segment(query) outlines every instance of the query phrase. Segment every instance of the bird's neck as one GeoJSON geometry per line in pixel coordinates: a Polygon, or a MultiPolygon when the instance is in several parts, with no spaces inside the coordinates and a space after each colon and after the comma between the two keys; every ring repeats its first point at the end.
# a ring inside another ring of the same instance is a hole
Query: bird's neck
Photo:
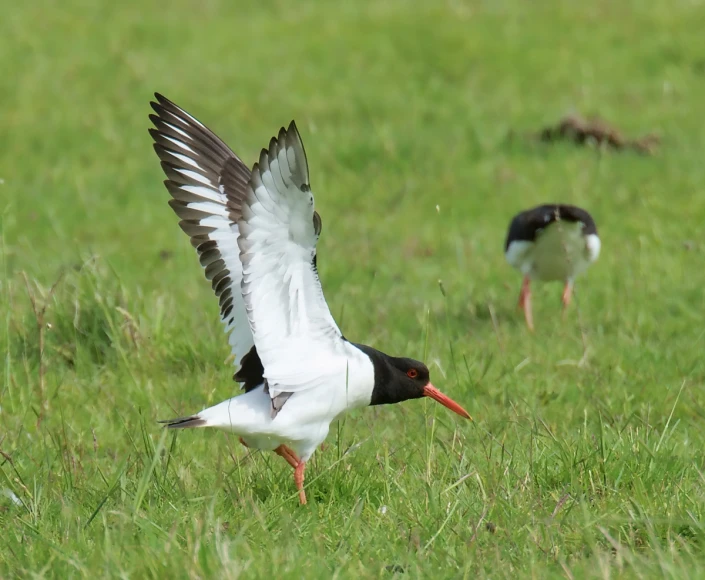
{"type": "Polygon", "coordinates": [[[356,347],[369,357],[372,363],[374,370],[374,383],[369,404],[370,406],[392,404],[402,402],[414,398],[409,391],[400,384],[396,377],[395,367],[392,363],[392,357],[372,347],[365,345],[353,343],[356,347]]]}

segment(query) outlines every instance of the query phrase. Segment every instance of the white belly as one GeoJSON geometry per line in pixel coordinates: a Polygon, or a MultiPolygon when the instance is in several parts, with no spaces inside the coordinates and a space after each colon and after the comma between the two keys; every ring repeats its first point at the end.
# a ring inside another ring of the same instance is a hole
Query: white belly
{"type": "Polygon", "coordinates": [[[350,409],[370,404],[372,386],[374,382],[374,370],[370,362],[364,367],[356,367],[357,372],[348,377],[349,384],[346,385],[346,376],[342,377],[342,384],[327,384],[293,393],[273,419],[270,395],[265,393],[263,385],[245,394],[235,397],[202,411],[198,416],[206,421],[206,426],[215,427],[230,431],[243,438],[248,447],[265,450],[272,450],[283,444],[295,451],[303,460],[307,460],[328,434],[330,423],[350,409]]]}

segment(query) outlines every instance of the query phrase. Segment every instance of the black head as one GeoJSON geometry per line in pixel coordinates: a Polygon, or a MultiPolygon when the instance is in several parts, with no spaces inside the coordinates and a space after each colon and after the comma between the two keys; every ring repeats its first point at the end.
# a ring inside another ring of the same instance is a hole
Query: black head
{"type": "Polygon", "coordinates": [[[431,384],[429,369],[421,362],[408,358],[391,357],[369,346],[354,344],[370,357],[374,367],[375,380],[370,405],[392,404],[423,397],[430,397],[462,416],[468,418],[472,418],[465,410],[453,400],[443,394],[431,384]]]}
{"type": "Polygon", "coordinates": [[[375,365],[375,387],[373,391],[371,405],[390,404],[423,397],[426,386],[430,384],[430,374],[428,368],[422,363],[413,359],[385,356],[383,374],[384,380],[378,380],[378,372],[377,365],[375,365]]]}

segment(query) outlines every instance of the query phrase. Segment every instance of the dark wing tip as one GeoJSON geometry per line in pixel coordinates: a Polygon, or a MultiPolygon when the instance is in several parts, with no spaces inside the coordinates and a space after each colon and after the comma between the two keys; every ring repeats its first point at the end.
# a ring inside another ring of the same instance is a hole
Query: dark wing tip
{"type": "Polygon", "coordinates": [[[266,150],[268,154],[272,156],[276,156],[277,155],[278,143],[278,138],[273,136],[270,140],[268,147],[266,150]]]}
{"type": "Polygon", "coordinates": [[[150,105],[153,110],[161,117],[162,112],[168,105],[172,104],[171,101],[156,91],[154,94],[156,101],[150,101],[150,105]]]}
{"type": "MultiPolygon", "coordinates": [[[[256,164],[260,167],[265,168],[265,173],[269,166],[269,149],[263,148],[260,153],[260,155],[256,164]]],[[[253,171],[254,173],[254,166],[253,171]]]]}
{"type": "MultiPolygon", "coordinates": [[[[156,142],[158,139],[159,134],[160,136],[160,130],[155,127],[150,127],[149,129],[148,127],[148,132],[155,142],[154,145],[156,146],[158,143],[156,142]]],[[[152,115],[150,115],[150,119],[156,125],[155,120],[151,119],[152,115]]]]}
{"type": "Polygon", "coordinates": [[[310,180],[308,162],[303,140],[298,130],[295,120],[292,120],[286,132],[285,146],[294,150],[294,155],[297,160],[296,167],[293,173],[298,176],[301,183],[297,184],[300,187],[305,186],[304,191],[310,191],[310,180]]]}
{"type": "Polygon", "coordinates": [[[162,94],[158,92],[154,92],[154,96],[157,100],[158,103],[163,105],[168,104],[173,104],[171,101],[162,94]]]}
{"type": "Polygon", "coordinates": [[[305,152],[302,138],[295,121],[292,120],[285,132],[288,141],[290,145],[294,142],[297,142],[305,156],[305,152]]]}
{"type": "Polygon", "coordinates": [[[206,425],[206,421],[197,415],[191,415],[193,416],[182,417],[166,420],[161,420],[156,422],[166,425],[164,426],[169,429],[180,428],[186,428],[201,427],[206,425]]]}

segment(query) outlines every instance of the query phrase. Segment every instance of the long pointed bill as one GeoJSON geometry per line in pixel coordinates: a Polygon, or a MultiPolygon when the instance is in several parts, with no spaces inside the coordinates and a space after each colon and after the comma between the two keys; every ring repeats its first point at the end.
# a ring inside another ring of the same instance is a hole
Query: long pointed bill
{"type": "Polygon", "coordinates": [[[424,388],[423,395],[433,399],[454,412],[468,419],[473,420],[469,413],[463,409],[460,405],[442,393],[430,383],[424,388]]]}

